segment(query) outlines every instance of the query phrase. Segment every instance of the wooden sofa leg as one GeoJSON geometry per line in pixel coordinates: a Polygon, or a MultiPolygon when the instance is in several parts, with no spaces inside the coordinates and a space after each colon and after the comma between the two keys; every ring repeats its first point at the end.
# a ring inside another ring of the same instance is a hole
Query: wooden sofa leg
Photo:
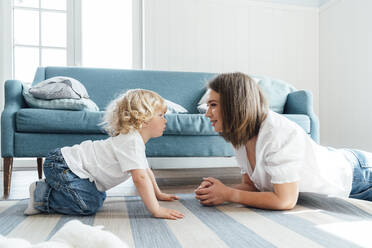
{"type": "Polygon", "coordinates": [[[37,160],[38,177],[40,179],[42,179],[42,170],[43,158],[38,157],[37,160]]]}
{"type": "Polygon", "coordinates": [[[13,157],[4,157],[3,160],[3,176],[4,190],[3,195],[4,199],[7,199],[9,196],[10,191],[11,179],[13,163],[13,157]]]}

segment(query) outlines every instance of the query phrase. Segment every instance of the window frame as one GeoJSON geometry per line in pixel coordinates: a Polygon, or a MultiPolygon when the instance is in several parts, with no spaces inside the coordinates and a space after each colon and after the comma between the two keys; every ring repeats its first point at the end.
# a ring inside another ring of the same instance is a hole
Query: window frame
{"type": "MultiPolygon", "coordinates": [[[[145,0],[132,0],[132,69],[144,69],[144,39],[143,41],[144,33],[144,23],[143,8],[145,0]]],[[[81,0],[66,0],[72,2],[70,7],[71,11],[71,20],[73,20],[74,24],[72,24],[74,29],[74,37],[70,42],[70,44],[73,44],[73,52],[75,53],[70,55],[74,59],[71,63],[71,65],[79,66],[83,66],[82,55],[82,20],[81,16],[82,10],[81,11],[82,5],[81,0]]]]}
{"type": "Polygon", "coordinates": [[[70,3],[74,0],[66,0],[66,10],[49,9],[42,8],[41,4],[41,0],[38,0],[38,7],[30,7],[18,6],[14,5],[14,0],[11,0],[11,20],[12,26],[11,30],[12,34],[12,77],[15,78],[16,64],[15,53],[15,49],[18,47],[30,48],[34,48],[38,49],[39,57],[38,66],[42,66],[43,62],[43,58],[42,53],[43,49],[53,49],[62,50],[66,51],[66,66],[73,65],[68,62],[70,62],[69,57],[68,51],[72,49],[74,45],[71,41],[71,32],[68,31],[73,27],[67,25],[74,25],[74,23],[69,21],[69,17],[68,13],[75,11],[68,8],[75,7],[70,3]],[[37,45],[23,44],[15,42],[14,23],[14,10],[20,10],[33,11],[37,12],[39,20],[39,38],[38,36],[39,41],[37,45]],[[42,23],[41,19],[42,13],[64,13],[66,16],[66,46],[61,47],[57,46],[47,46],[41,44],[43,30],[42,27],[42,23]]]}
{"type": "Polygon", "coordinates": [[[81,22],[81,0],[67,0],[67,8],[66,6],[67,14],[67,66],[81,66],[82,50],[81,22]]]}
{"type": "MultiPolygon", "coordinates": [[[[8,0],[8,4],[11,11],[11,17],[8,24],[11,25],[11,62],[11,72],[12,78],[15,78],[15,47],[27,47],[38,48],[39,52],[39,66],[42,66],[42,49],[48,48],[57,49],[62,49],[66,51],[66,66],[83,66],[82,55],[82,20],[81,16],[82,0],[66,0],[66,10],[57,10],[41,8],[41,1],[39,0],[39,7],[26,7],[14,6],[14,0],[8,0]],[[21,9],[38,11],[39,17],[39,45],[16,44],[14,40],[14,9],[21,9]],[[49,46],[41,45],[41,35],[43,31],[41,28],[41,15],[42,11],[49,12],[66,13],[66,47],[49,46]]],[[[132,0],[132,51],[132,69],[143,69],[144,60],[143,43],[143,4],[144,0],[132,0]]]]}

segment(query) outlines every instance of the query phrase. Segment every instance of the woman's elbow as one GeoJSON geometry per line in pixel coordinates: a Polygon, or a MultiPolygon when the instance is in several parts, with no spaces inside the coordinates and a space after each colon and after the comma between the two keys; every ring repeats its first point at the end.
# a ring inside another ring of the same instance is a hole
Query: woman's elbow
{"type": "Polygon", "coordinates": [[[297,199],[284,199],[286,200],[281,200],[277,205],[277,210],[289,210],[293,209],[296,205],[297,203],[297,199]]]}

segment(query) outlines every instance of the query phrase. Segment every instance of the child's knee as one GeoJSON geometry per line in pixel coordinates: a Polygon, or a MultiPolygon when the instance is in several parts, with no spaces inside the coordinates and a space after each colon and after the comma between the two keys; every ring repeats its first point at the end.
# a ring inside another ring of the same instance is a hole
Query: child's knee
{"type": "Polygon", "coordinates": [[[88,200],[81,200],[78,202],[80,214],[85,215],[92,215],[96,213],[102,207],[104,200],[105,199],[95,198],[96,199],[91,198],[88,200]]]}

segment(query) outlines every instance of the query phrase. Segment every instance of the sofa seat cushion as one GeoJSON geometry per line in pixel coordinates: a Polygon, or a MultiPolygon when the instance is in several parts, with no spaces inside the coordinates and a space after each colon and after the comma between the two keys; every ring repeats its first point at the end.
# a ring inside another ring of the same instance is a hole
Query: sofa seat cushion
{"type": "Polygon", "coordinates": [[[104,129],[98,125],[102,120],[104,113],[103,111],[92,112],[84,111],[55,110],[30,108],[23,108],[18,111],[16,115],[16,128],[18,132],[45,133],[69,133],[94,134],[105,133],[104,129]]]}
{"type": "MultiPolygon", "coordinates": [[[[18,111],[16,117],[16,128],[18,132],[45,133],[66,133],[71,134],[75,133],[84,134],[100,134],[105,133],[104,128],[98,124],[102,122],[103,111],[96,112],[57,110],[24,108],[18,111]]],[[[201,114],[171,114],[166,115],[167,125],[164,135],[196,135],[200,136],[207,135],[218,135],[212,127],[208,118],[201,114]]],[[[310,120],[308,116],[304,115],[283,115],[295,122],[303,128],[306,133],[310,133],[310,120]]]]}
{"type": "Polygon", "coordinates": [[[202,114],[170,114],[165,116],[167,120],[167,126],[166,130],[164,134],[167,135],[200,135],[198,136],[207,135],[219,135],[214,130],[210,123],[209,119],[202,114]]]}
{"type": "MultiPolygon", "coordinates": [[[[18,132],[47,133],[69,133],[94,134],[105,133],[104,129],[98,124],[102,122],[103,111],[96,112],[78,111],[55,110],[26,108],[17,111],[16,122],[16,127],[18,132]]],[[[218,135],[210,124],[209,119],[200,114],[171,114],[166,115],[167,123],[167,128],[163,135],[218,135]]]]}
{"type": "MultiPolygon", "coordinates": [[[[225,142],[221,136],[195,136],[167,135],[161,137],[149,140],[146,144],[146,155],[150,157],[216,157],[233,156],[234,154],[231,145],[225,142]]],[[[69,146],[80,143],[86,140],[101,140],[109,137],[105,134],[60,134],[38,133],[21,133],[17,132],[15,135],[15,146],[14,148],[16,157],[44,157],[51,151],[58,147],[69,146]]]]}

